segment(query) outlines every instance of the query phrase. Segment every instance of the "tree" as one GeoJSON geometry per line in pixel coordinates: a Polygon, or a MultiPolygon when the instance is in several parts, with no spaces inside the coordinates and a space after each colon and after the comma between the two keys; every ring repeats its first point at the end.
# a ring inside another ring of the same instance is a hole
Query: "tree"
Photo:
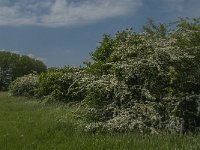
{"type": "Polygon", "coordinates": [[[46,71],[47,67],[46,66],[43,62],[40,61],[29,57],[24,55],[21,55],[6,51],[0,51],[0,61],[1,79],[1,85],[0,89],[4,88],[5,90],[9,84],[8,83],[16,79],[18,77],[19,77],[32,73],[40,73],[46,71]],[[9,82],[6,82],[6,86],[5,84],[3,84],[4,79],[5,81],[7,77],[8,79],[8,71],[9,73],[9,78],[10,78],[9,82]]]}
{"type": "Polygon", "coordinates": [[[1,67],[0,70],[0,91],[5,90],[6,90],[10,83],[11,83],[12,79],[12,72],[10,68],[9,68],[5,70],[4,71],[1,67]]]}

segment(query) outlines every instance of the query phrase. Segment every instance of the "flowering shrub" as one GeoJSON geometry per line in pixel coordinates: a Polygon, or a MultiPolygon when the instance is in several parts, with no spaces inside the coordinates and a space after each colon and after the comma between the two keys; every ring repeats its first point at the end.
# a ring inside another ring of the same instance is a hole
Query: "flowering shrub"
{"type": "Polygon", "coordinates": [[[11,83],[9,87],[9,91],[12,96],[34,96],[35,92],[36,87],[37,89],[38,83],[38,79],[37,75],[31,74],[27,75],[26,75],[22,77],[19,77],[11,83]]]}
{"type": "Polygon", "coordinates": [[[200,65],[199,60],[200,44],[192,37],[199,35],[200,27],[197,21],[194,28],[189,26],[188,30],[179,30],[170,34],[164,34],[164,30],[156,30],[156,32],[162,31],[162,34],[158,33],[153,34],[143,33],[136,33],[131,30],[122,31],[117,33],[115,37],[106,45],[97,49],[97,53],[94,52],[93,56],[105,59],[94,59],[94,62],[88,65],[88,71],[98,77],[87,85],[87,95],[84,101],[87,105],[87,116],[91,123],[86,127],[86,131],[116,131],[120,132],[135,131],[157,133],[164,130],[168,132],[184,132],[196,130],[200,125],[199,99],[200,89],[200,65]],[[180,38],[189,41],[185,43],[180,38]],[[196,45],[191,45],[193,39],[196,45]],[[105,53],[107,48],[110,53],[105,53]],[[100,57],[99,54],[106,55],[100,57]],[[105,67],[107,68],[105,72],[105,67]]]}

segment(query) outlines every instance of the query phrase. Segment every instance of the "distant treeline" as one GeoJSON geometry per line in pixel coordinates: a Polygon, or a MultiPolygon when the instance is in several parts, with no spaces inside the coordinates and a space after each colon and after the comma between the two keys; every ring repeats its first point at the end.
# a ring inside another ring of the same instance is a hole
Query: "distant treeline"
{"type": "Polygon", "coordinates": [[[42,62],[42,61],[31,58],[29,56],[23,55],[18,54],[6,51],[0,51],[0,90],[6,89],[10,82],[14,80],[18,77],[32,73],[40,73],[46,71],[47,69],[46,65],[42,62]]]}

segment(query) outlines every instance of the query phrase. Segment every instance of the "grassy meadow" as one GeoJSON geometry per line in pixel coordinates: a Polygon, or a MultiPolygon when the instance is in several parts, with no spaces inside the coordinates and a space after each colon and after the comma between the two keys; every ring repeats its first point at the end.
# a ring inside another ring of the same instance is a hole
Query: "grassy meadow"
{"type": "Polygon", "coordinates": [[[169,135],[165,134],[161,135],[141,135],[132,133],[116,134],[93,134],[85,133],[75,124],[80,124],[82,121],[74,116],[75,106],[47,106],[43,105],[40,101],[34,99],[30,99],[21,97],[11,97],[5,92],[0,92],[0,150],[61,150],[65,149],[70,150],[141,150],[200,150],[200,134],[194,135],[186,135],[182,136],[178,135],[169,135]]]}

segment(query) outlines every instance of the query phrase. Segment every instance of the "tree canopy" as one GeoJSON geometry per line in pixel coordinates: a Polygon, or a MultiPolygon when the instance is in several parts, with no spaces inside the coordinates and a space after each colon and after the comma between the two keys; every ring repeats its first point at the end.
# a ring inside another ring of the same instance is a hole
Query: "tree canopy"
{"type": "Polygon", "coordinates": [[[8,84],[9,83],[5,82],[9,80],[4,80],[8,78],[9,75],[10,80],[13,80],[24,75],[26,75],[32,73],[40,73],[46,71],[47,67],[46,66],[42,61],[31,58],[29,56],[23,55],[18,54],[6,51],[0,51],[0,69],[1,73],[0,88],[1,89],[4,87],[2,86],[7,86],[8,84]]]}

